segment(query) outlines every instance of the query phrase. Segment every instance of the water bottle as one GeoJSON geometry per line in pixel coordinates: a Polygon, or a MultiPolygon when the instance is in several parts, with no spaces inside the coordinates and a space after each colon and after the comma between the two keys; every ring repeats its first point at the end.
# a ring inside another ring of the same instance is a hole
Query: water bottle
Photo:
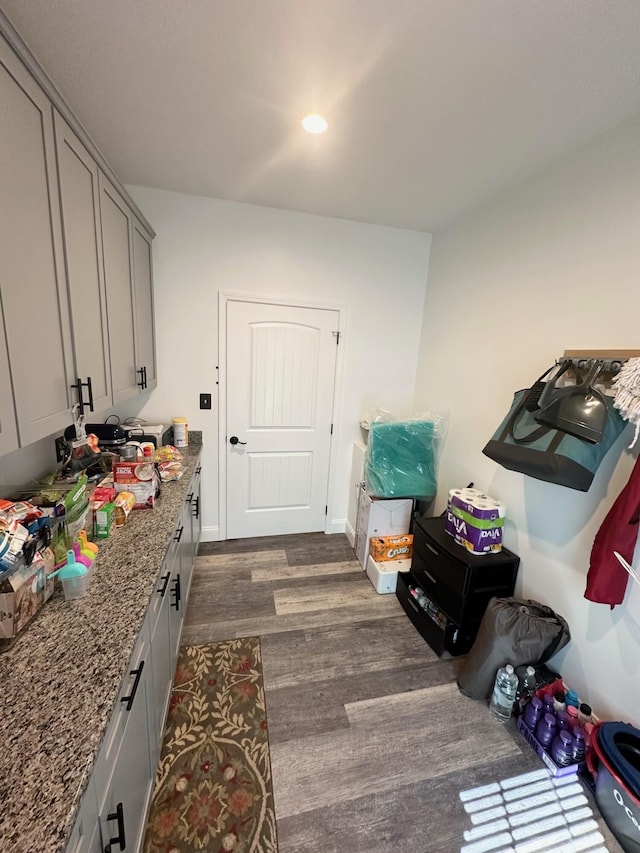
{"type": "Polygon", "coordinates": [[[506,722],[511,718],[518,684],[518,679],[511,664],[505,666],[500,668],[497,672],[490,704],[490,713],[496,719],[502,722],[506,722]]]}
{"type": "Polygon", "coordinates": [[[520,674],[518,688],[518,692],[516,710],[518,714],[522,713],[525,707],[535,693],[536,687],[536,673],[535,668],[531,666],[527,666],[523,674],[520,674]]]}

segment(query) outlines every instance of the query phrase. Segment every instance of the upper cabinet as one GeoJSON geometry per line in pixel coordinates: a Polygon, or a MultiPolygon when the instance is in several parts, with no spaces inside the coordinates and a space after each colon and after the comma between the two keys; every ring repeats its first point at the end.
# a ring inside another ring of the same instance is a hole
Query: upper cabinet
{"type": "Polygon", "coordinates": [[[128,206],[120,194],[107,178],[100,173],[100,203],[105,281],[106,285],[112,384],[114,405],[142,390],[142,377],[137,371],[135,344],[135,316],[131,214],[128,206]]]}
{"type": "Polygon", "coordinates": [[[74,402],[86,401],[99,410],[111,406],[112,400],[106,297],[103,271],[98,166],[67,122],[55,111],[54,116],[58,172],[68,295],[73,334],[74,378],[82,387],[75,392],[80,395],[74,402]]]}
{"type": "Polygon", "coordinates": [[[102,224],[102,246],[106,287],[113,396],[114,404],[135,394],[157,387],[156,370],[151,249],[152,237],[135,215],[123,197],[108,179],[100,172],[100,208],[102,224]]]}
{"type": "Polygon", "coordinates": [[[132,220],[133,234],[132,240],[134,281],[134,294],[136,310],[136,340],[137,364],[142,373],[145,390],[155,388],[157,384],[155,338],[152,263],[152,237],[135,215],[132,220]]]}
{"type": "Polygon", "coordinates": [[[0,454],[8,453],[18,448],[18,437],[13,396],[4,328],[2,305],[0,299],[0,454]]]}
{"type": "Polygon", "coordinates": [[[100,412],[157,385],[154,324],[151,244],[154,236],[100,154],[0,10],[0,296],[0,455],[65,429],[71,419],[71,406],[81,403],[85,417],[90,410],[100,412]]]}
{"type": "MultiPolygon", "coordinates": [[[[50,101],[4,39],[0,36],[0,264],[0,297],[2,302],[6,348],[14,402],[19,444],[24,446],[64,428],[70,422],[70,329],[66,295],[57,186],[53,124],[50,101]]],[[[10,413],[6,412],[3,393],[2,412],[2,429],[9,425],[10,413]]]]}

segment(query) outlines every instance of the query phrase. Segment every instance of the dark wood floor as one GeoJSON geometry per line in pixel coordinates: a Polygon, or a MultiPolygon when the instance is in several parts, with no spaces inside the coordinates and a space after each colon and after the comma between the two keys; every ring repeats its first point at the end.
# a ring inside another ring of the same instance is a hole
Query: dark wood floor
{"type": "MultiPolygon", "coordinates": [[[[456,660],[437,657],[413,628],[394,595],[378,595],[362,571],[344,535],[310,534],[202,544],[193,580],[182,643],[197,644],[243,636],[261,637],[279,849],[279,853],[472,853],[528,849],[474,839],[482,835],[458,796],[462,791],[540,769],[540,761],[512,726],[504,726],[489,717],[487,705],[462,696],[455,684],[456,660]]],[[[605,843],[567,849],[620,851],[606,827],[598,821],[605,843]]]]}

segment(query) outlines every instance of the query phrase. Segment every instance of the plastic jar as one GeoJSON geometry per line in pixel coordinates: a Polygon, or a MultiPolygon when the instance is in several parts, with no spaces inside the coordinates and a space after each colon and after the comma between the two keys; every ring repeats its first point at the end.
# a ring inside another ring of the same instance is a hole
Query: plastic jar
{"type": "Polygon", "coordinates": [[[554,694],[554,711],[557,713],[560,709],[564,710],[566,707],[565,694],[563,691],[559,691],[554,694]]]}
{"type": "Polygon", "coordinates": [[[188,422],[186,418],[182,417],[176,417],[172,419],[173,431],[173,443],[176,448],[183,448],[188,446],[188,422]]]}
{"type": "Polygon", "coordinates": [[[586,703],[581,703],[579,707],[579,721],[580,725],[584,727],[585,723],[592,722],[592,710],[591,706],[586,703]]]}

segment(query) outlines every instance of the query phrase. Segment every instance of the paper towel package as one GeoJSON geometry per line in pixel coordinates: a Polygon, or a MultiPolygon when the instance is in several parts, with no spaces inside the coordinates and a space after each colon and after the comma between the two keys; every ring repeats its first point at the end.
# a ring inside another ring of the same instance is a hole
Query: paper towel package
{"type": "Polygon", "coordinates": [[[456,542],[474,554],[496,553],[502,549],[502,531],[506,514],[504,503],[475,489],[450,489],[445,524],[445,531],[455,538],[456,542]]]}

